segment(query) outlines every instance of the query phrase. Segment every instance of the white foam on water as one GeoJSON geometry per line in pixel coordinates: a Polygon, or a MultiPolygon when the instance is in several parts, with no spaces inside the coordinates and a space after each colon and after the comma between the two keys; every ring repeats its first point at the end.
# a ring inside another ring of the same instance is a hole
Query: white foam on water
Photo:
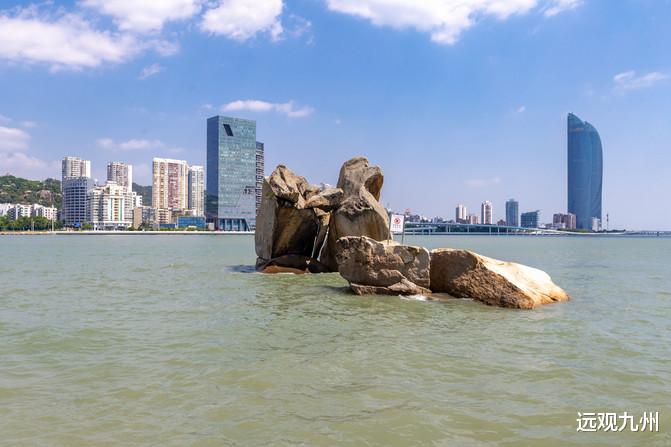
{"type": "Polygon", "coordinates": [[[415,294],[417,295],[399,295],[401,299],[415,301],[428,301],[429,299],[428,297],[420,294],[415,294]]]}

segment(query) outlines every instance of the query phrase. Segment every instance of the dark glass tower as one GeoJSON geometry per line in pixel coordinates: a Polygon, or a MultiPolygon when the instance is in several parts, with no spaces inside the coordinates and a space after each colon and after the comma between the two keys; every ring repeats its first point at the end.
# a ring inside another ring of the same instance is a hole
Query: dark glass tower
{"type": "Polygon", "coordinates": [[[257,162],[256,121],[219,116],[207,119],[207,182],[206,215],[209,222],[213,222],[217,229],[229,231],[249,231],[254,229],[256,216],[257,162]]]}
{"type": "Polygon", "coordinates": [[[602,219],[602,182],[603,160],[602,147],[600,137],[596,129],[589,122],[584,122],[569,112],[567,129],[568,139],[568,212],[576,215],[576,228],[581,229],[591,229],[592,218],[602,219]]]}

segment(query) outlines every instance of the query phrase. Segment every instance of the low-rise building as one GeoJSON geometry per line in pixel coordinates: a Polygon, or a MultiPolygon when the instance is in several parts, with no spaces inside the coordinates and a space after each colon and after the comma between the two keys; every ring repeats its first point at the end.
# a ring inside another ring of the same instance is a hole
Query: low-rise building
{"type": "Polygon", "coordinates": [[[0,217],[2,217],[8,215],[10,209],[11,209],[16,205],[9,203],[0,203],[0,217]]]}
{"type": "Polygon", "coordinates": [[[527,212],[521,214],[521,227],[528,228],[539,228],[540,218],[540,209],[535,211],[527,212]]]}
{"type": "Polygon", "coordinates": [[[206,220],[204,216],[178,216],[176,219],[176,228],[189,228],[206,229],[206,220]]]}
{"type": "Polygon", "coordinates": [[[16,204],[15,206],[8,211],[8,215],[11,219],[16,220],[20,218],[24,218],[31,217],[31,212],[32,210],[31,205],[16,204]]]}
{"type": "Polygon", "coordinates": [[[159,228],[158,219],[158,214],[156,209],[152,207],[147,206],[143,206],[134,208],[133,213],[133,228],[138,229],[141,227],[147,229],[155,230],[159,228]]]}
{"type": "Polygon", "coordinates": [[[49,220],[53,220],[54,221],[58,219],[58,209],[54,207],[50,207],[44,206],[37,204],[33,204],[31,207],[31,217],[43,217],[49,220]]]}
{"type": "Polygon", "coordinates": [[[108,182],[103,186],[97,186],[91,189],[89,196],[89,210],[90,222],[93,226],[94,230],[115,230],[126,229],[132,225],[133,211],[132,195],[125,186],[118,185],[116,182],[108,182]]]}
{"type": "Polygon", "coordinates": [[[173,218],[173,213],[171,209],[159,208],[157,210],[156,208],[157,218],[157,223],[160,225],[172,224],[174,223],[173,218]]]}
{"type": "Polygon", "coordinates": [[[555,213],[553,216],[553,227],[559,229],[576,230],[576,215],[572,213],[563,214],[561,213],[555,213]]]}

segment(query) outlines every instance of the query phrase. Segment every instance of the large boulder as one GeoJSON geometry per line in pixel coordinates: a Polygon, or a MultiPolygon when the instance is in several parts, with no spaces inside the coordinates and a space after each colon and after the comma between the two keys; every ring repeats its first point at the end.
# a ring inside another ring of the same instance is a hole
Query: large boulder
{"type": "Polygon", "coordinates": [[[430,255],[427,248],[401,245],[393,241],[377,241],[368,237],[360,237],[350,236],[338,239],[337,244],[336,259],[339,273],[350,282],[351,289],[357,294],[430,295],[430,275],[429,271],[430,261],[430,255]]]}
{"type": "Polygon", "coordinates": [[[449,249],[436,249],[431,252],[430,287],[433,292],[443,292],[458,298],[471,298],[486,304],[512,308],[531,309],[540,305],[569,300],[569,295],[552,281],[549,275],[541,270],[515,263],[502,261],[476,254],[467,250],[449,249]]]}
{"type": "Polygon", "coordinates": [[[377,166],[370,166],[368,160],[364,157],[357,157],[345,162],[341,168],[337,185],[343,191],[343,195],[339,202],[339,206],[331,212],[327,240],[321,253],[320,260],[334,271],[338,269],[338,264],[336,260],[337,250],[336,242],[341,238],[348,236],[366,236],[379,241],[390,239],[389,225],[387,212],[379,201],[381,189],[383,184],[383,174],[381,168],[377,166]]]}
{"type": "MultiPolygon", "coordinates": [[[[284,165],[279,165],[272,174],[264,179],[262,190],[262,200],[257,216],[257,224],[255,236],[255,247],[258,258],[257,265],[261,270],[271,262],[278,267],[284,259],[293,259],[290,268],[297,268],[294,260],[299,259],[308,259],[314,256],[323,243],[328,223],[327,211],[337,204],[338,199],[342,194],[342,190],[332,190],[321,192],[319,187],[311,184],[303,177],[296,175],[284,165]],[[283,258],[289,255],[297,256],[299,258],[283,258]]],[[[307,270],[309,265],[305,264],[307,270]]]]}

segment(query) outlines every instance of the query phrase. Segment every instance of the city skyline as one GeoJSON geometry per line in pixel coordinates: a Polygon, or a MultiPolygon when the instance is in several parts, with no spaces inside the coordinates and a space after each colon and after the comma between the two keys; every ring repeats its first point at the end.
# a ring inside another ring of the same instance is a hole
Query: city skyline
{"type": "MultiPolygon", "coordinates": [[[[671,228],[671,208],[658,209],[671,185],[665,173],[671,163],[671,128],[668,124],[671,68],[661,43],[670,39],[671,4],[665,3],[531,0],[524,7],[510,3],[497,13],[487,8],[487,1],[469,3],[468,19],[448,32],[430,17],[449,17],[449,1],[426,7],[408,1],[405,19],[397,22],[380,2],[366,2],[377,19],[341,6],[348,2],[281,2],[263,23],[245,20],[224,28],[205,28],[205,18],[213,5],[202,5],[177,16],[154,15],[153,25],[142,28],[134,18],[68,1],[29,7],[24,2],[8,1],[0,9],[0,81],[13,87],[0,93],[0,171],[32,179],[60,178],[60,157],[71,153],[93,161],[92,179],[105,180],[105,163],[118,159],[133,165],[133,177],[138,184],[151,185],[151,157],[187,159],[198,165],[206,166],[204,120],[217,113],[258,121],[258,140],[267,143],[266,174],[281,162],[313,179],[337,180],[325,167],[359,154],[382,166],[385,174],[384,205],[430,216],[452,217],[456,202],[476,211],[484,199],[494,203],[493,222],[505,217],[505,201],[511,196],[520,201],[520,211],[540,209],[546,223],[555,212],[567,212],[565,114],[574,112],[599,128],[605,152],[602,214],[610,214],[610,228],[671,228]],[[42,26],[45,33],[63,31],[75,39],[87,30],[91,39],[115,36],[120,53],[90,55],[80,45],[68,52],[57,46],[38,53],[19,50],[38,43],[21,41],[21,28],[29,25],[42,26]],[[78,30],[62,15],[67,13],[83,20],[78,30]],[[638,214],[629,213],[629,203],[637,203],[638,214]]],[[[265,11],[266,2],[259,1],[258,11],[265,11]]]]}

